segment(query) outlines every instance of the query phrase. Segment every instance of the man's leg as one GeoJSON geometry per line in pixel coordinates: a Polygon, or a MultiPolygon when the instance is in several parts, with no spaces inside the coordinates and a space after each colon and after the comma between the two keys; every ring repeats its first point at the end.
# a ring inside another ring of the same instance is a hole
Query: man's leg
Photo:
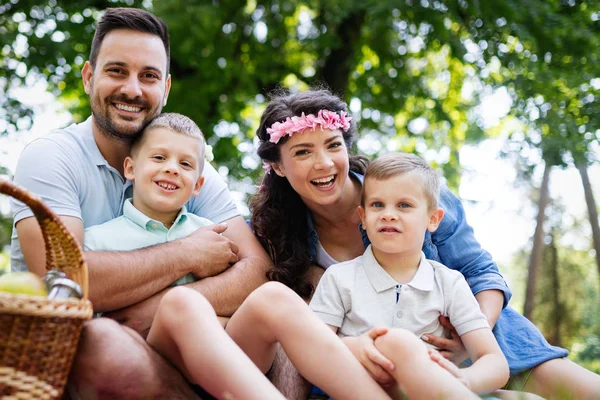
{"type": "Polygon", "coordinates": [[[273,384],[287,399],[294,400],[306,400],[310,391],[312,384],[305,380],[302,376],[296,369],[286,355],[282,348],[278,346],[275,358],[272,366],[267,376],[273,384]]]}
{"type": "Polygon", "coordinates": [[[198,399],[182,376],[176,369],[157,353],[134,331],[106,318],[101,318],[85,322],[69,382],[71,392],[75,391],[81,400],[122,399],[198,399]]]}

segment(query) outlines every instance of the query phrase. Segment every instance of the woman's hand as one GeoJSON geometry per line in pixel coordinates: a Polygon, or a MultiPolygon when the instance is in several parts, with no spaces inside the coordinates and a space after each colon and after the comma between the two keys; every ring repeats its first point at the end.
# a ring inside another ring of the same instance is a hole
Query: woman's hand
{"type": "Polygon", "coordinates": [[[440,354],[447,359],[458,365],[465,361],[469,356],[464,346],[460,337],[451,323],[448,318],[444,316],[440,316],[439,321],[441,325],[448,329],[451,337],[449,339],[427,334],[423,335],[422,339],[439,349],[440,354]]]}
{"type": "Polygon", "coordinates": [[[428,351],[431,359],[443,368],[449,372],[462,383],[468,388],[471,389],[469,381],[466,375],[462,371],[461,369],[447,359],[442,356],[439,352],[433,349],[429,349],[428,351]]]}
{"type": "Polygon", "coordinates": [[[374,342],[376,338],[389,332],[387,328],[373,328],[363,335],[355,337],[346,337],[342,340],[359,361],[376,381],[384,387],[395,383],[395,379],[391,376],[390,371],[395,370],[395,365],[388,359],[375,347],[374,342]]]}

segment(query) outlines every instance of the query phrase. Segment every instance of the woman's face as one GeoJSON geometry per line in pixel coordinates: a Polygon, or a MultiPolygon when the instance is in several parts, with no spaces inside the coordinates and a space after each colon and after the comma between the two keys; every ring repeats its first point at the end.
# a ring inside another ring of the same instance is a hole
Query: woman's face
{"type": "Polygon", "coordinates": [[[293,136],[280,147],[281,155],[279,163],[273,164],[274,171],[280,176],[287,178],[293,189],[297,192],[308,207],[312,205],[327,205],[332,204],[339,200],[342,194],[344,185],[348,179],[349,161],[347,148],[340,130],[318,130],[312,131],[308,130],[293,136]]]}

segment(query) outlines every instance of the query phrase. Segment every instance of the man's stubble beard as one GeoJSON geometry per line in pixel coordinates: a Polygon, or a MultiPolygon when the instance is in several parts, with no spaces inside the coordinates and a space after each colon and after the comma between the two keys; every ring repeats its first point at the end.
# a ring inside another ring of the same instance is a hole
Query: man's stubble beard
{"type": "Polygon", "coordinates": [[[107,139],[116,141],[122,143],[129,144],[133,142],[136,138],[140,136],[144,128],[161,112],[162,108],[160,104],[153,113],[145,118],[138,129],[134,131],[130,129],[126,131],[120,130],[118,126],[110,119],[109,111],[112,106],[112,101],[117,100],[130,105],[139,106],[148,109],[148,103],[142,100],[128,99],[124,96],[111,96],[102,101],[94,96],[93,84],[91,88],[90,104],[93,117],[101,132],[107,139]],[[104,114],[100,111],[105,110],[104,114]]]}

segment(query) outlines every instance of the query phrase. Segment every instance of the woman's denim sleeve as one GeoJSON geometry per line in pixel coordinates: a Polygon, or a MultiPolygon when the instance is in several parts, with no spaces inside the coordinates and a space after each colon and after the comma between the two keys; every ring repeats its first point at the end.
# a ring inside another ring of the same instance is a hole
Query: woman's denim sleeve
{"type": "MultiPolygon", "coordinates": [[[[438,228],[430,237],[426,237],[426,241],[430,241],[437,253],[440,262],[453,269],[457,270],[463,274],[474,294],[487,290],[494,289],[501,290],[504,295],[504,308],[508,303],[512,294],[491,255],[481,247],[475,237],[472,227],[467,223],[463,206],[459,199],[444,185],[440,195],[440,207],[446,212],[438,228]]],[[[428,247],[426,243],[424,247],[428,247]]]]}

